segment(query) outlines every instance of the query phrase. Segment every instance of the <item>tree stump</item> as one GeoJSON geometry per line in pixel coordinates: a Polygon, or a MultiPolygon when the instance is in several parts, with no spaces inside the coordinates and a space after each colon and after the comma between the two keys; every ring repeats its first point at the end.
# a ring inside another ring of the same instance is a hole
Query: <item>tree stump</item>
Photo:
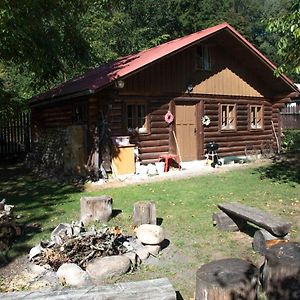
{"type": "Polygon", "coordinates": [[[239,228],[232,218],[230,218],[227,214],[223,212],[218,212],[220,213],[213,213],[212,220],[213,220],[213,224],[215,227],[216,225],[218,229],[224,231],[239,231],[239,228]]]}
{"type": "Polygon", "coordinates": [[[214,261],[204,265],[197,271],[196,278],[196,295],[195,300],[231,300],[235,299],[244,300],[257,300],[258,270],[255,266],[248,262],[237,258],[232,258],[230,259],[225,259],[214,261]]]}
{"type": "Polygon", "coordinates": [[[294,243],[290,242],[290,243],[277,244],[266,251],[265,260],[262,270],[262,284],[268,300],[300,300],[300,243],[294,243]]]}
{"type": "Polygon", "coordinates": [[[94,221],[101,221],[106,222],[111,218],[112,212],[112,199],[111,197],[106,195],[101,195],[103,196],[89,197],[81,197],[80,201],[81,211],[81,221],[86,225],[91,222],[94,221]]]}
{"type": "Polygon", "coordinates": [[[138,226],[144,224],[152,224],[156,225],[156,207],[154,202],[152,201],[139,201],[134,204],[134,225],[138,226]]]}
{"type": "Polygon", "coordinates": [[[257,230],[254,235],[252,244],[253,250],[261,254],[261,255],[265,255],[267,249],[268,249],[274,245],[277,244],[281,243],[288,242],[290,237],[289,234],[281,238],[279,238],[273,235],[267,231],[263,229],[259,230],[257,230]]]}

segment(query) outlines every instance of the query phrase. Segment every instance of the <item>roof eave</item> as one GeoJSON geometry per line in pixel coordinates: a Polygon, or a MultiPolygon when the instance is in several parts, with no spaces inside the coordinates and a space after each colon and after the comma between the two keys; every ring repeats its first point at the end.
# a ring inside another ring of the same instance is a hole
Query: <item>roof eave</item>
{"type": "Polygon", "coordinates": [[[39,99],[31,100],[29,104],[30,107],[33,108],[46,105],[51,104],[62,101],[67,100],[74,98],[78,98],[84,96],[95,94],[95,90],[91,89],[86,89],[88,90],[84,90],[73,93],[68,94],[60,96],[54,96],[40,100],[39,99]]]}

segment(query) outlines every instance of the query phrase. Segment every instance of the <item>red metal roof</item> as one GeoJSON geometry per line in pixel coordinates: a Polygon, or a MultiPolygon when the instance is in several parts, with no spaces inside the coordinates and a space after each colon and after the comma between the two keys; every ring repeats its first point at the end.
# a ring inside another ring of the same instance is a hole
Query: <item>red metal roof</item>
{"type": "MultiPolygon", "coordinates": [[[[177,39],[176,39],[146,50],[140,52],[136,54],[129,55],[118,59],[105,65],[95,68],[52,89],[47,92],[32,98],[32,104],[38,101],[49,100],[57,98],[65,97],[85,92],[93,93],[102,89],[116,80],[129,75],[150,64],[162,58],[185,48],[224,29],[228,30],[246,46],[260,58],[266,64],[272,69],[275,70],[276,66],[269,60],[237,31],[227,23],[223,23],[177,39]]],[[[281,78],[294,89],[296,89],[291,80],[283,74],[281,78]]]]}

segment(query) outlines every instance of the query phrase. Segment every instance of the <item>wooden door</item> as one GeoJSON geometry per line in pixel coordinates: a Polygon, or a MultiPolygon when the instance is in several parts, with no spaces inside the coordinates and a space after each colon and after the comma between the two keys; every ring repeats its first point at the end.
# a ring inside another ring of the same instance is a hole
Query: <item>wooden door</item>
{"type": "Polygon", "coordinates": [[[196,160],[198,157],[197,153],[198,153],[197,133],[196,112],[197,104],[176,104],[175,109],[175,117],[176,131],[176,135],[181,156],[182,161],[187,161],[196,160]]]}

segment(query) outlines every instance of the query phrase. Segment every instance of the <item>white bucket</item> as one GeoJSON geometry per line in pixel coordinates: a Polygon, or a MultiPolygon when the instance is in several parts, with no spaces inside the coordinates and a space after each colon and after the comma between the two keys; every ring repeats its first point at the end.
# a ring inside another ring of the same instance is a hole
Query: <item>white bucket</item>
{"type": "Polygon", "coordinates": [[[164,173],[164,169],[165,163],[163,162],[156,162],[155,164],[158,174],[161,175],[164,173]]]}

